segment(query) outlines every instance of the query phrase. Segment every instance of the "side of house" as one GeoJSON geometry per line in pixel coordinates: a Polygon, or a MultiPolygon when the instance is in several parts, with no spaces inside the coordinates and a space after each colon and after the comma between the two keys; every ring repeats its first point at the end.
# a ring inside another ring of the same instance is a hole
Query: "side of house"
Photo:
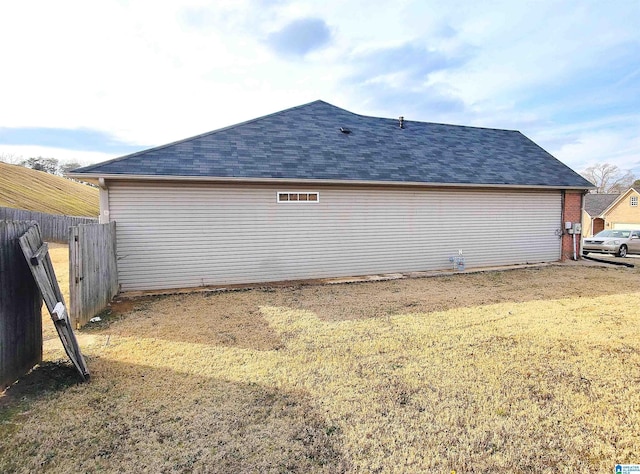
{"type": "Polygon", "coordinates": [[[108,188],[110,217],[118,222],[119,281],[124,291],[235,284],[383,273],[422,271],[452,268],[448,257],[464,255],[468,268],[555,261],[561,258],[560,240],[562,193],[558,191],[440,189],[388,187],[301,185],[226,185],[192,182],[187,188],[177,183],[114,181],[108,188]],[[283,193],[292,200],[281,201],[283,193]]]}
{"type": "Polygon", "coordinates": [[[117,221],[118,279],[124,291],[147,290],[281,281],[372,274],[452,269],[451,257],[464,257],[467,268],[555,261],[574,255],[573,238],[565,229],[565,222],[580,223],[583,195],[593,185],[517,131],[460,126],[362,116],[320,101],[315,102],[75,171],[69,175],[100,185],[100,222],[117,221]]]}

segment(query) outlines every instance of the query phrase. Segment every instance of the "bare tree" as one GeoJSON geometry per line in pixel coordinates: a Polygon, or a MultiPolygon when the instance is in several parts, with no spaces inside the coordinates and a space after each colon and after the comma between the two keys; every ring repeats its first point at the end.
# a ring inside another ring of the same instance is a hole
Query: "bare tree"
{"type": "Polygon", "coordinates": [[[14,153],[9,153],[4,152],[0,153],[0,162],[2,162],[10,164],[20,164],[20,163],[23,159],[22,157],[17,155],[14,153]]]}
{"type": "Polygon", "coordinates": [[[596,186],[596,190],[592,192],[599,193],[621,193],[632,186],[635,178],[633,174],[630,170],[621,170],[618,166],[607,163],[600,163],[589,167],[582,171],[581,175],[596,186]]]}

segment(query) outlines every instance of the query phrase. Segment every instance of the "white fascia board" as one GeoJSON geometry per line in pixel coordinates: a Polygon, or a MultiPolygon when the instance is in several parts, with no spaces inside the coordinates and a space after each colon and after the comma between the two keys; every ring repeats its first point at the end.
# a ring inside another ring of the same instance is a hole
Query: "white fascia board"
{"type": "Polygon", "coordinates": [[[339,180],[276,178],[255,178],[184,176],[112,174],[68,173],[68,177],[97,183],[101,180],[138,181],[173,181],[196,182],[231,183],[278,184],[288,184],[293,183],[315,185],[342,185],[365,186],[396,186],[413,187],[486,188],[511,189],[528,189],[567,190],[586,191],[591,188],[568,186],[522,185],[503,184],[461,183],[452,183],[384,181],[339,180]]]}

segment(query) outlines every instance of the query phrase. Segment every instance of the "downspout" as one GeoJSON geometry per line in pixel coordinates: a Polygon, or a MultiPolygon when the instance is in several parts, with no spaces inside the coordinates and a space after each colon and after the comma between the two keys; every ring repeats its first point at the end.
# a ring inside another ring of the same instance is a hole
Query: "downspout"
{"type": "Polygon", "coordinates": [[[564,236],[566,232],[564,221],[564,217],[565,213],[564,214],[565,198],[565,190],[562,190],[561,195],[561,221],[560,226],[561,256],[560,261],[564,261],[565,257],[564,252],[564,236]]]}
{"type": "MultiPolygon", "coordinates": [[[[577,248],[576,236],[577,232],[576,231],[576,226],[574,223],[573,228],[572,236],[573,240],[573,260],[576,261],[578,260],[578,254],[581,255],[582,253],[581,247],[579,254],[577,248]]],[[[584,214],[584,208],[585,200],[584,198],[587,191],[583,191],[581,195],[580,218],[580,235],[582,235],[582,221],[584,214]]],[[[582,239],[580,239],[580,246],[582,245],[581,243],[582,239]]]]}
{"type": "Polygon", "coordinates": [[[108,223],[110,222],[109,201],[109,195],[108,188],[106,182],[104,178],[98,178],[99,194],[99,203],[100,207],[99,222],[101,224],[108,223]]]}
{"type": "MultiPolygon", "coordinates": [[[[581,199],[581,222],[585,213],[585,203],[586,199],[585,198],[586,194],[588,194],[588,191],[584,190],[582,194],[581,199]]],[[[582,254],[582,250],[583,238],[582,238],[584,230],[584,225],[581,225],[580,241],[579,252],[578,254],[581,259],[582,254]]],[[[590,215],[589,217],[591,220],[591,232],[593,235],[593,217],[592,219],[590,215]]]]}

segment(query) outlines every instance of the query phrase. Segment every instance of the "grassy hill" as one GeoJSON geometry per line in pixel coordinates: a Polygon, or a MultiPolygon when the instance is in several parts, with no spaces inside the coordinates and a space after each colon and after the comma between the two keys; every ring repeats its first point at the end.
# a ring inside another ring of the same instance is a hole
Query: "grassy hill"
{"type": "Polygon", "coordinates": [[[99,196],[98,189],[57,176],[23,167],[0,162],[0,206],[64,215],[78,216],[97,217],[99,213],[99,196]]]}

